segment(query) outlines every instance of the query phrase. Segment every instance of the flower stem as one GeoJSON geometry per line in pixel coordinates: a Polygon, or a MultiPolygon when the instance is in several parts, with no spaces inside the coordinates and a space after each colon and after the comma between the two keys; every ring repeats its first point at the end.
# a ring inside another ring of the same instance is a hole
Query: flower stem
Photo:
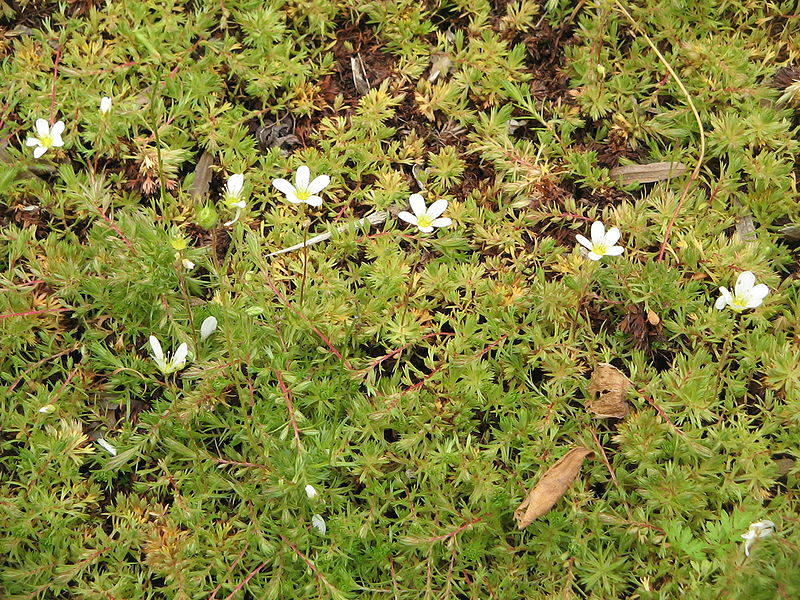
{"type": "Polygon", "coordinates": [[[304,203],[303,208],[303,272],[301,281],[300,296],[299,302],[301,306],[303,305],[304,291],[307,274],[308,252],[308,247],[307,243],[308,231],[310,223],[307,217],[307,207],[304,203]]]}

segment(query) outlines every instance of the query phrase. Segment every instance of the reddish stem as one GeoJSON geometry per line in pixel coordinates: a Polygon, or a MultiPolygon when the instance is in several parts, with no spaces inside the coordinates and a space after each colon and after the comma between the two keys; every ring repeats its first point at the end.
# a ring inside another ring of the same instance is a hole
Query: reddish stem
{"type": "Polygon", "coordinates": [[[12,317],[25,316],[54,312],[64,312],[72,309],[66,308],[53,308],[51,309],[45,309],[29,311],[14,313],[0,314],[0,319],[12,317]]]}
{"type": "Polygon", "coordinates": [[[280,370],[276,368],[274,370],[278,383],[286,402],[291,425],[293,429],[295,439],[299,449],[302,446],[300,439],[300,432],[296,421],[294,408],[290,391],[285,383],[280,370]]]}

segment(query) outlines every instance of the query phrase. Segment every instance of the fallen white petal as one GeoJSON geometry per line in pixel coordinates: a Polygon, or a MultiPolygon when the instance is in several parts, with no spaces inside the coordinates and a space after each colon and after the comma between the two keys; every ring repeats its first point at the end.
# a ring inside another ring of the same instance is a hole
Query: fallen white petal
{"type": "Polygon", "coordinates": [[[101,437],[96,440],[96,443],[106,450],[110,454],[115,457],[118,453],[116,448],[102,437],[101,437]]]}
{"type": "Polygon", "coordinates": [[[200,339],[204,340],[207,338],[216,330],[218,322],[214,316],[208,316],[202,323],[200,329],[200,339]]]}
{"type": "Polygon", "coordinates": [[[312,516],[312,524],[317,530],[322,536],[326,533],[327,529],[325,521],[321,515],[316,514],[312,516]]]}

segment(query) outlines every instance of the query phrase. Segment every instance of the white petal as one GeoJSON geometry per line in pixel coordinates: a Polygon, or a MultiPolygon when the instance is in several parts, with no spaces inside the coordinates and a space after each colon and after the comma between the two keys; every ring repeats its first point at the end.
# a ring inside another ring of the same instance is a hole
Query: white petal
{"type": "Polygon", "coordinates": [[[218,322],[214,316],[208,316],[202,323],[200,329],[200,339],[204,340],[207,338],[216,330],[218,322]]]}
{"type": "Polygon", "coordinates": [[[757,523],[757,524],[763,527],[775,528],[775,523],[767,519],[765,519],[758,522],[757,523]]]}
{"type": "Polygon", "coordinates": [[[419,229],[421,232],[428,233],[432,232],[435,229],[431,226],[426,226],[424,227],[420,226],[419,229]]]}
{"type": "Polygon", "coordinates": [[[272,181],[273,186],[283,193],[288,196],[296,194],[296,190],[295,186],[285,179],[276,179],[272,181]]]}
{"type": "Polygon", "coordinates": [[[312,195],[305,200],[305,202],[311,206],[318,207],[318,206],[322,205],[323,201],[321,197],[320,196],[312,195]]]}
{"type": "Polygon", "coordinates": [[[60,137],[63,133],[65,129],[65,125],[63,121],[59,120],[54,124],[50,130],[51,137],[60,139],[60,137]]]}
{"type": "Polygon", "coordinates": [[[330,177],[327,175],[321,175],[317,177],[308,185],[307,190],[310,194],[317,194],[327,187],[330,182],[330,177]]]}
{"type": "Polygon", "coordinates": [[[54,147],[60,147],[64,146],[64,143],[62,138],[60,134],[56,134],[51,136],[51,146],[54,147]]]}
{"type": "Polygon", "coordinates": [[[175,353],[171,361],[171,365],[173,370],[180,370],[185,366],[188,353],[188,347],[186,343],[182,343],[178,348],[175,353]]]}
{"type": "Polygon", "coordinates": [[[605,242],[608,247],[613,246],[620,239],[621,233],[618,227],[613,227],[607,231],[605,235],[605,242]]]}
{"type": "Polygon", "coordinates": [[[595,221],[591,227],[591,238],[593,242],[598,243],[603,243],[605,236],[605,229],[603,223],[600,221],[595,221]]]}
{"type": "Polygon", "coordinates": [[[743,271],[738,277],[735,284],[735,295],[740,296],[747,294],[748,292],[755,284],[756,279],[754,274],[749,271],[743,271]]]}
{"type": "Polygon", "coordinates": [[[439,217],[441,218],[434,219],[431,224],[435,227],[444,227],[448,226],[452,224],[452,219],[445,217],[439,217]]]}
{"type": "Polygon", "coordinates": [[[591,251],[593,249],[593,245],[585,236],[578,234],[576,236],[576,241],[580,244],[586,248],[591,251]]]}
{"type": "Polygon", "coordinates": [[[229,195],[234,197],[238,197],[241,193],[243,188],[244,180],[244,176],[241,172],[230,176],[227,182],[227,190],[229,195]]]}
{"type": "Polygon", "coordinates": [[[412,194],[409,198],[409,202],[412,210],[415,215],[419,216],[425,213],[427,209],[424,199],[421,194],[412,194]]]}
{"type": "Polygon", "coordinates": [[[760,301],[767,296],[769,292],[769,288],[764,284],[758,284],[753,287],[749,292],[748,297],[752,299],[756,299],[760,301]]]}
{"type": "Polygon", "coordinates": [[[597,261],[601,259],[603,255],[596,254],[595,252],[591,251],[588,254],[588,258],[592,260],[597,261]]]}
{"type": "Polygon", "coordinates": [[[99,111],[103,114],[108,113],[112,105],[112,101],[110,97],[103,96],[101,99],[99,107],[99,111]]]}
{"type": "Polygon", "coordinates": [[[311,499],[315,498],[318,494],[317,490],[311,485],[309,484],[305,486],[305,491],[308,498],[311,499]]]}
{"type": "Polygon", "coordinates": [[[227,227],[237,222],[239,219],[241,215],[241,209],[237,209],[237,210],[233,219],[224,223],[223,222],[223,226],[227,227]]]}
{"type": "Polygon", "coordinates": [[[448,204],[447,200],[443,199],[439,199],[432,204],[427,210],[428,216],[434,219],[440,216],[447,208],[448,204]]]}
{"type": "Polygon", "coordinates": [[[728,289],[724,287],[720,287],[719,289],[721,296],[715,301],[715,307],[720,310],[724,309],[727,305],[731,303],[732,297],[728,289]]]}
{"type": "Polygon", "coordinates": [[[41,118],[36,120],[35,127],[37,133],[40,138],[46,137],[50,135],[50,130],[49,125],[47,120],[41,118]]]}
{"type": "Polygon", "coordinates": [[[48,414],[52,413],[56,410],[56,406],[52,404],[47,404],[38,409],[38,412],[41,413],[48,414]]]}
{"type": "Polygon", "coordinates": [[[43,146],[38,146],[40,147],[35,148],[33,153],[33,157],[38,159],[39,158],[47,151],[47,148],[43,146]]]}
{"type": "Polygon", "coordinates": [[[616,256],[620,255],[624,252],[624,248],[620,246],[615,246],[608,248],[606,251],[606,255],[609,256],[616,256]]]}
{"type": "Polygon", "coordinates": [[[162,347],[159,341],[156,337],[151,335],[149,338],[149,342],[153,358],[158,362],[164,360],[164,356],[162,347]]]}
{"type": "Polygon", "coordinates": [[[107,451],[113,456],[117,456],[117,449],[105,439],[101,437],[96,440],[96,443],[102,447],[107,451]]]}
{"type": "Polygon", "coordinates": [[[300,190],[304,190],[307,189],[310,178],[310,168],[302,164],[297,170],[295,176],[295,187],[300,190]]]}
{"type": "Polygon", "coordinates": [[[417,225],[418,221],[416,216],[406,211],[400,211],[397,216],[402,220],[413,225],[417,225]]]}
{"type": "Polygon", "coordinates": [[[321,515],[316,514],[312,516],[312,524],[322,536],[325,534],[327,530],[326,523],[321,515]]]}
{"type": "Polygon", "coordinates": [[[40,140],[38,138],[28,137],[25,143],[27,147],[34,146],[40,146],[41,144],[40,140]]]}

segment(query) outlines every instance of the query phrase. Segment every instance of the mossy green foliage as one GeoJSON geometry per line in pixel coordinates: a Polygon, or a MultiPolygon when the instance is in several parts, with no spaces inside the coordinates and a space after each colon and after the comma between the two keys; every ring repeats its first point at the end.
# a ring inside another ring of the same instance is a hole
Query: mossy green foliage
{"type": "Polygon", "coordinates": [[[3,18],[18,24],[0,40],[2,170],[0,416],[0,594],[5,598],[492,598],[789,599],[800,595],[798,447],[800,440],[800,314],[796,249],[780,232],[800,219],[796,194],[797,102],[769,84],[780,67],[798,62],[795,3],[736,0],[649,2],[628,9],[642,30],[635,30],[612,1],[428,2],[271,1],[177,2],[72,2],[49,6],[0,3],[3,18]],[[618,189],[608,167],[632,162],[697,160],[701,133],[682,92],[642,36],[649,35],[685,83],[702,120],[708,148],[699,177],[681,202],[686,179],[618,189]],[[511,515],[539,473],[577,444],[594,450],[595,457],[553,511],[517,532],[511,515]],[[407,201],[424,183],[426,200],[446,198],[454,225],[424,236],[393,217],[376,229],[336,227],[407,201]],[[583,407],[593,365],[612,361],[631,377],[631,414],[622,421],[597,421],[583,407]],[[287,203],[270,184],[302,164],[333,177],[322,208],[306,210],[287,203]],[[719,285],[731,287],[740,271],[749,269],[772,290],[762,306],[741,314],[713,309],[719,285]],[[596,219],[620,227],[625,254],[595,264],[579,254],[574,239],[596,219]],[[34,161],[24,143],[38,117],[66,122],[65,145],[34,161]],[[169,354],[183,341],[192,349],[188,367],[165,378],[148,355],[147,336],[156,334],[169,354]],[[245,172],[247,207],[236,224],[220,199],[227,176],[245,172]],[[285,149],[258,141],[258,129],[288,115],[297,143],[285,149]],[[761,518],[775,521],[775,531],[745,555],[740,535],[761,518]],[[214,159],[209,197],[194,195],[195,166],[205,151],[214,159]],[[311,234],[334,230],[330,241],[268,259],[265,255],[303,240],[306,225],[311,234]],[[362,57],[373,87],[366,95],[353,93],[349,57],[362,57]],[[220,320],[217,332],[201,342],[197,329],[209,314],[220,320]],[[450,63],[431,81],[428,65],[444,55],[450,63]],[[93,441],[101,435],[119,451],[114,457],[93,441]],[[97,112],[102,95],[114,98],[109,115],[97,112]],[[323,536],[310,523],[316,513],[328,524],[323,536]],[[755,233],[736,233],[749,221],[755,233]]]}

